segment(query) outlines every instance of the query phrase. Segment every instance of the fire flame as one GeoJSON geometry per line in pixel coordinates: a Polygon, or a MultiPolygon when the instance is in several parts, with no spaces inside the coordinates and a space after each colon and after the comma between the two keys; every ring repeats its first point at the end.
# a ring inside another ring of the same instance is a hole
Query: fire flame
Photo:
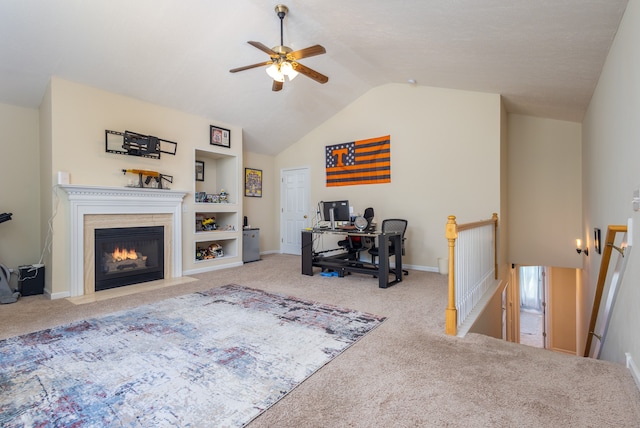
{"type": "Polygon", "coordinates": [[[130,250],[122,249],[121,249],[117,247],[116,248],[112,254],[112,257],[115,261],[134,260],[138,258],[138,256],[135,250],[136,249],[128,249],[130,250]]]}

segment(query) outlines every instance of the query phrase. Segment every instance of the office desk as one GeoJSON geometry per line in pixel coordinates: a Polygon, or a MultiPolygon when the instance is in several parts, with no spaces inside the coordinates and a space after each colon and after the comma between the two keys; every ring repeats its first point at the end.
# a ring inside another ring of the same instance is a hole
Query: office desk
{"type": "Polygon", "coordinates": [[[302,233],[302,274],[313,276],[313,267],[319,267],[323,269],[331,269],[337,272],[341,278],[345,272],[351,272],[374,275],[378,277],[380,288],[387,288],[402,281],[402,238],[400,233],[360,232],[353,230],[329,229],[304,229],[302,233]],[[323,234],[337,234],[345,236],[358,236],[376,239],[379,250],[378,265],[354,259],[346,251],[326,256],[321,253],[315,253],[313,247],[314,237],[323,234]],[[389,243],[392,243],[397,250],[395,254],[395,267],[391,271],[389,267],[389,243]],[[396,277],[393,281],[389,280],[390,272],[396,277]]]}

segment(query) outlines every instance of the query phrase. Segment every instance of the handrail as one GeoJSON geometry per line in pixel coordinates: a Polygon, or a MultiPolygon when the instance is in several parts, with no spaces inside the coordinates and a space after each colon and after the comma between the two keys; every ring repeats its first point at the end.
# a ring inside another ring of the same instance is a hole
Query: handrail
{"type": "Polygon", "coordinates": [[[604,289],[605,282],[607,275],[613,247],[616,248],[614,244],[616,235],[619,232],[627,232],[627,225],[609,225],[608,227],[604,245],[599,274],[596,286],[596,289],[588,333],[587,341],[585,346],[584,357],[589,357],[593,337],[596,336],[599,340],[603,340],[595,332],[596,323],[604,289]]]}
{"type": "Polygon", "coordinates": [[[498,213],[493,213],[492,218],[488,220],[484,220],[458,225],[456,222],[456,217],[452,215],[448,216],[448,219],[445,230],[445,235],[448,241],[449,254],[448,287],[448,304],[446,309],[445,330],[446,334],[451,335],[456,335],[458,326],[458,309],[456,305],[456,281],[455,268],[456,264],[455,255],[456,240],[458,239],[458,232],[487,226],[493,224],[494,262],[494,278],[498,279],[497,256],[497,237],[498,217],[498,213]]]}

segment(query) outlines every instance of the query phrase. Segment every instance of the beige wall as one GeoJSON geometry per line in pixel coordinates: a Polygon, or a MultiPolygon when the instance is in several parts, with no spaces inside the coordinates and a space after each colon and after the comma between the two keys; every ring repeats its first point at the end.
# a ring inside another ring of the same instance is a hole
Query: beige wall
{"type": "Polygon", "coordinates": [[[279,187],[279,172],[274,170],[275,157],[245,151],[243,156],[244,168],[251,168],[263,170],[263,190],[261,198],[253,197],[243,197],[243,211],[248,220],[249,226],[260,229],[260,249],[261,253],[275,253],[279,252],[279,231],[278,227],[279,217],[279,204],[277,198],[277,194],[279,187]]]}
{"type": "MultiPolygon", "coordinates": [[[[629,218],[634,222],[632,237],[636,247],[640,241],[640,213],[633,211],[631,202],[634,189],[640,188],[640,123],[638,116],[640,109],[640,55],[637,44],[640,39],[640,2],[629,1],[583,123],[583,201],[584,219],[582,227],[582,235],[591,236],[595,227],[600,228],[605,237],[607,225],[626,225],[629,218]]],[[[628,352],[634,362],[636,379],[640,383],[640,335],[636,329],[640,324],[640,264],[637,259],[640,252],[635,248],[631,253],[615,304],[614,311],[601,355],[604,359],[624,364],[628,352]]],[[[585,259],[585,270],[582,279],[580,294],[585,311],[581,313],[581,329],[586,332],[591,312],[600,263],[603,256],[590,252],[590,256],[585,259]]],[[[613,266],[617,256],[612,257],[613,266]]]]}
{"type": "Polygon", "coordinates": [[[503,307],[503,294],[505,293],[509,283],[505,280],[495,289],[489,300],[483,310],[478,316],[469,330],[470,333],[482,334],[501,339],[506,339],[503,335],[503,311],[506,311],[508,300],[505,294],[504,305],[503,307]]]}
{"type": "MultiPolygon", "coordinates": [[[[49,109],[51,113],[51,155],[43,170],[48,170],[51,182],[57,171],[69,171],[71,184],[110,186],[125,186],[131,177],[123,174],[121,169],[141,169],[152,170],[173,176],[171,189],[189,192],[184,201],[183,220],[183,270],[207,268],[194,263],[194,217],[193,193],[195,189],[194,174],[195,149],[208,150],[220,150],[225,154],[232,154],[238,157],[237,194],[233,199],[240,205],[240,227],[242,216],[242,128],[196,116],[56,78],[52,78],[50,89],[50,107],[44,103],[42,107],[43,112],[49,109]],[[105,152],[105,130],[123,131],[127,130],[147,134],[178,143],[176,155],[162,154],[161,159],[153,159],[115,154],[105,152]],[[219,125],[231,130],[231,148],[215,148],[209,144],[209,125],[219,125]]],[[[69,283],[67,226],[68,216],[63,202],[56,205],[54,196],[53,206],[58,211],[53,223],[52,259],[47,265],[52,277],[46,289],[54,295],[62,295],[67,289],[69,283]]],[[[241,262],[241,238],[238,243],[238,253],[236,257],[225,258],[225,263],[241,262]]],[[[64,202],[65,194],[59,190],[57,195],[64,202]]],[[[48,193],[49,187],[44,187],[41,192],[48,193]]],[[[46,147],[48,137],[44,136],[43,141],[46,147]]],[[[212,193],[221,189],[211,189],[212,193]]]]}
{"type": "Polygon", "coordinates": [[[575,238],[587,239],[580,228],[582,195],[581,182],[581,125],[577,123],[537,118],[512,114],[508,118],[509,137],[508,158],[509,165],[508,180],[508,210],[510,220],[508,230],[509,263],[528,265],[570,267],[581,268],[585,257],[575,252],[575,238]]]}
{"type": "Polygon", "coordinates": [[[498,261],[499,271],[502,272],[502,269],[508,269],[509,263],[508,257],[509,251],[508,234],[510,219],[510,213],[508,209],[509,169],[509,160],[508,115],[503,102],[501,108],[501,134],[500,157],[500,214],[498,226],[498,261]]]}
{"type": "MultiPolygon", "coordinates": [[[[0,167],[0,213],[13,213],[12,220],[0,224],[0,263],[14,269],[21,265],[39,263],[42,249],[40,240],[41,230],[39,189],[40,185],[38,134],[38,110],[0,104],[0,144],[1,148],[0,167]]],[[[16,287],[17,277],[12,274],[11,285],[16,287]]]]}
{"type": "Polygon", "coordinates": [[[493,212],[500,212],[501,99],[499,95],[399,84],[389,84],[372,89],[350,105],[277,156],[275,166],[276,173],[286,168],[309,167],[311,175],[311,192],[309,214],[314,213],[317,202],[323,200],[348,199],[356,212],[363,212],[366,207],[373,206],[378,222],[385,218],[404,218],[408,220],[406,262],[412,267],[437,270],[437,258],[447,256],[447,243],[444,237],[444,230],[448,215],[458,215],[460,223],[490,218],[493,212]],[[391,183],[385,184],[336,187],[325,187],[324,156],[325,146],[345,142],[382,136],[391,134],[391,183]]]}
{"type": "Polygon", "coordinates": [[[51,241],[53,238],[53,226],[54,216],[57,215],[58,199],[53,197],[58,194],[53,190],[53,174],[51,168],[52,150],[52,134],[53,130],[52,123],[51,84],[49,83],[45,91],[39,110],[40,123],[39,132],[39,146],[40,150],[39,161],[40,183],[39,189],[40,209],[40,218],[41,230],[45,232],[41,236],[41,242],[45,242],[46,249],[43,262],[45,265],[45,286],[50,290],[52,281],[52,269],[46,268],[46,266],[52,266],[53,255],[51,251],[51,241]]]}
{"type": "Polygon", "coordinates": [[[552,350],[572,354],[576,354],[577,349],[576,344],[576,269],[566,268],[550,268],[549,273],[548,299],[549,305],[549,326],[547,330],[550,334],[548,347],[552,350]]]}

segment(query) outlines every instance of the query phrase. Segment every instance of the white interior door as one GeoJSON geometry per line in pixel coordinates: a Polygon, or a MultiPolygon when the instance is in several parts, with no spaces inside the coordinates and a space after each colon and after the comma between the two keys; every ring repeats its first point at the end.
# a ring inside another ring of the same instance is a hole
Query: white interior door
{"type": "Polygon", "coordinates": [[[297,169],[282,170],[281,177],[281,253],[301,255],[301,230],[310,225],[309,182],[310,173],[308,168],[301,168],[297,169]]]}

